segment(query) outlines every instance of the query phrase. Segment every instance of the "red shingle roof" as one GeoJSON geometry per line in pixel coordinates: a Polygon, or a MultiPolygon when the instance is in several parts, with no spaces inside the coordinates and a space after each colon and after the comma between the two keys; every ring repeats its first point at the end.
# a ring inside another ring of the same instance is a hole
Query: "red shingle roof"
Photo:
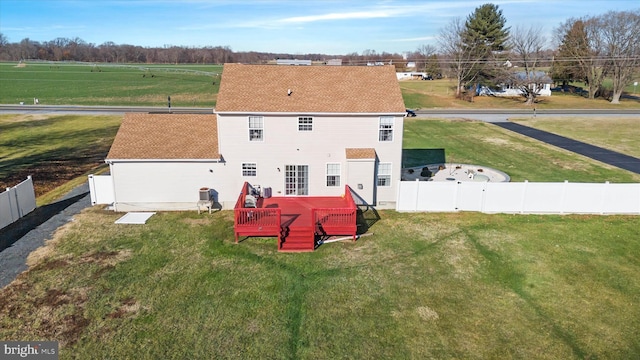
{"type": "Polygon", "coordinates": [[[188,114],[159,114],[127,113],[117,133],[106,160],[123,159],[219,159],[217,124],[216,115],[188,114]]]}
{"type": "Polygon", "coordinates": [[[224,64],[217,101],[216,112],[254,112],[335,113],[405,113],[405,106],[395,72],[394,66],[303,66],[224,64]]]}

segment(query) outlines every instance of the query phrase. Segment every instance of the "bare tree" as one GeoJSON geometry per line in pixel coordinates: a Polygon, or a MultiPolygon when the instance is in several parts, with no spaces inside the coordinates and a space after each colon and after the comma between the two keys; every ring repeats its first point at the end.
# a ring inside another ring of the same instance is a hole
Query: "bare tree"
{"type": "Polygon", "coordinates": [[[459,18],[455,18],[441,30],[438,36],[438,42],[442,52],[451,71],[452,75],[456,82],[456,97],[460,97],[463,88],[468,82],[473,82],[478,74],[478,64],[481,60],[477,55],[476,49],[464,43],[465,23],[459,18]]]}
{"type": "Polygon", "coordinates": [[[603,50],[607,57],[607,65],[608,72],[612,79],[613,94],[610,102],[617,105],[624,89],[631,81],[640,64],[640,10],[635,11],[608,12],[598,17],[599,29],[599,35],[602,42],[603,50]]]}
{"type": "Polygon", "coordinates": [[[525,97],[527,106],[533,104],[543,88],[545,83],[549,81],[549,77],[544,72],[539,70],[540,63],[543,58],[543,47],[545,43],[541,28],[532,26],[528,28],[517,27],[511,33],[509,40],[509,46],[511,47],[513,56],[513,62],[519,65],[518,71],[509,71],[507,78],[511,85],[519,89],[523,97],[525,97]]]}

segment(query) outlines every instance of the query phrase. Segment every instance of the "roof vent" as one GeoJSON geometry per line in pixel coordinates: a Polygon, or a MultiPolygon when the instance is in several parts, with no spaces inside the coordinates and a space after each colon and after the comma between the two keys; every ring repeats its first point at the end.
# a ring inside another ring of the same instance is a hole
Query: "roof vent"
{"type": "Polygon", "coordinates": [[[289,97],[292,93],[292,90],[290,89],[288,89],[287,94],[289,97]]]}

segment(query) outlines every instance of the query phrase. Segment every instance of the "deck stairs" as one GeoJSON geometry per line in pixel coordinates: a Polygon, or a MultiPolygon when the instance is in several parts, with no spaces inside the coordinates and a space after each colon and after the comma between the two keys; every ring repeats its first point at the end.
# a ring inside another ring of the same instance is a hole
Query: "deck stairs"
{"type": "Polygon", "coordinates": [[[315,248],[315,234],[313,226],[289,226],[283,227],[282,236],[282,240],[279,245],[279,251],[284,252],[296,252],[313,251],[315,248]]]}

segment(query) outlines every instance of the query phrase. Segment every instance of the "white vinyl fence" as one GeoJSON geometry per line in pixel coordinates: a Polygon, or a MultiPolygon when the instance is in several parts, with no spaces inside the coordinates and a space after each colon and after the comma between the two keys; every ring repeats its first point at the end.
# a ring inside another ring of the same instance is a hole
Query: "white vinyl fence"
{"type": "Polygon", "coordinates": [[[562,183],[506,182],[497,183],[485,182],[450,182],[400,181],[396,210],[407,212],[438,212],[477,211],[487,213],[559,214],[629,214],[640,215],[640,183],[616,184],[608,183],[570,183],[566,181],[562,183]]]}
{"type": "Polygon", "coordinates": [[[103,204],[112,204],[114,201],[114,191],[112,179],[111,175],[89,175],[88,180],[90,191],[91,201],[92,205],[103,204]]]}
{"type": "Polygon", "coordinates": [[[8,188],[4,192],[0,193],[0,229],[1,229],[11,224],[32,211],[36,209],[36,203],[33,182],[30,175],[27,179],[14,187],[8,188]]]}

